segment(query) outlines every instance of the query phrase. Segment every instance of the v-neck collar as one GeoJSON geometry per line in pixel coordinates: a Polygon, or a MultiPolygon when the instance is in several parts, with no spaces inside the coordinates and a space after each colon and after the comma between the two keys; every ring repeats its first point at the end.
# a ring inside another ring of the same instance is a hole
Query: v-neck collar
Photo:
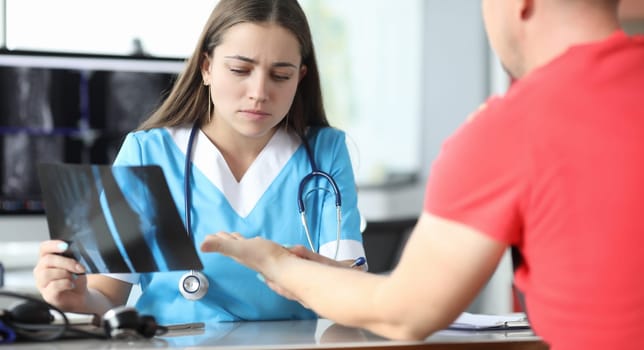
{"type": "MultiPolygon", "coordinates": [[[[296,136],[279,128],[258,155],[238,183],[219,149],[213,144],[200,129],[196,135],[193,146],[192,164],[197,168],[219,189],[239,216],[246,218],[266,191],[301,144],[301,140],[296,136]]],[[[178,129],[169,129],[170,134],[177,145],[185,155],[187,151],[187,146],[191,128],[182,128],[178,129]]]]}

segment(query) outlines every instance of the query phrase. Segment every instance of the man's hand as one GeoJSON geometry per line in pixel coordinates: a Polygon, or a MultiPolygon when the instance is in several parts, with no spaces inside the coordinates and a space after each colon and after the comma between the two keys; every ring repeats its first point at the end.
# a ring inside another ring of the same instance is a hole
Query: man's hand
{"type": "Polygon", "coordinates": [[[292,254],[284,247],[273,242],[259,237],[247,239],[237,232],[231,233],[219,232],[207,236],[202,243],[200,249],[204,252],[217,252],[230,257],[241,264],[261,273],[265,277],[271,277],[270,268],[282,258],[292,254]]]}
{"type": "Polygon", "coordinates": [[[297,245],[289,249],[291,253],[292,253],[301,258],[312,261],[331,266],[338,267],[349,267],[353,262],[353,260],[337,261],[327,257],[314,252],[301,245],[297,245]]]}
{"type": "Polygon", "coordinates": [[[258,272],[259,276],[272,290],[286,298],[297,301],[306,306],[302,301],[297,298],[287,289],[276,282],[281,268],[280,265],[290,259],[301,259],[330,266],[348,268],[353,261],[336,261],[311,251],[302,245],[298,245],[291,248],[286,248],[274,242],[258,237],[247,239],[238,233],[221,232],[206,236],[199,249],[204,252],[216,252],[225,255],[246,266],[258,272]]]}

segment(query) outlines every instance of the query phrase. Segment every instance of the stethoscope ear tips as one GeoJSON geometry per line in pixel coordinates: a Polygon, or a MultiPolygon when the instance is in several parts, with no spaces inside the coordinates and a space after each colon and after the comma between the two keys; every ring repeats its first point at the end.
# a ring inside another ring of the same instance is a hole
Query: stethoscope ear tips
{"type": "Polygon", "coordinates": [[[198,271],[190,271],[185,274],[180,278],[178,287],[180,292],[185,299],[190,300],[198,300],[204,297],[208,290],[209,284],[207,277],[202,273],[198,271]]]}

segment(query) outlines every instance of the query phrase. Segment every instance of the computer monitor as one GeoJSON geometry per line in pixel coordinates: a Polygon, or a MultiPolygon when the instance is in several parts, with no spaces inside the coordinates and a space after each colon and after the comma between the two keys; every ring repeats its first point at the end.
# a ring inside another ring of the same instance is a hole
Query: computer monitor
{"type": "Polygon", "coordinates": [[[43,210],[41,195],[36,173],[36,164],[41,161],[74,163],[111,164],[125,135],[137,127],[165,98],[184,63],[180,60],[133,57],[109,57],[99,56],[7,51],[0,51],[0,215],[23,214],[41,214],[43,210]]]}

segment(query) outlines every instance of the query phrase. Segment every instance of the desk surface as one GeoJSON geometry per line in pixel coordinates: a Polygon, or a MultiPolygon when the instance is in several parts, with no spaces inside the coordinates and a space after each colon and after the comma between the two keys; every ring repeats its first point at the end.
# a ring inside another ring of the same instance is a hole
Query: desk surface
{"type": "Polygon", "coordinates": [[[275,349],[388,349],[394,348],[407,349],[473,349],[477,350],[498,349],[517,349],[544,350],[548,347],[529,330],[517,331],[491,331],[479,332],[446,330],[438,332],[423,341],[414,342],[408,341],[394,341],[385,339],[363,330],[340,326],[327,320],[285,321],[228,323],[208,324],[205,329],[188,331],[173,331],[161,337],[136,341],[114,340],[74,339],[40,343],[19,343],[11,344],[7,348],[24,348],[46,350],[69,350],[95,348],[102,349],[155,349],[162,348],[185,349],[275,349]]]}

